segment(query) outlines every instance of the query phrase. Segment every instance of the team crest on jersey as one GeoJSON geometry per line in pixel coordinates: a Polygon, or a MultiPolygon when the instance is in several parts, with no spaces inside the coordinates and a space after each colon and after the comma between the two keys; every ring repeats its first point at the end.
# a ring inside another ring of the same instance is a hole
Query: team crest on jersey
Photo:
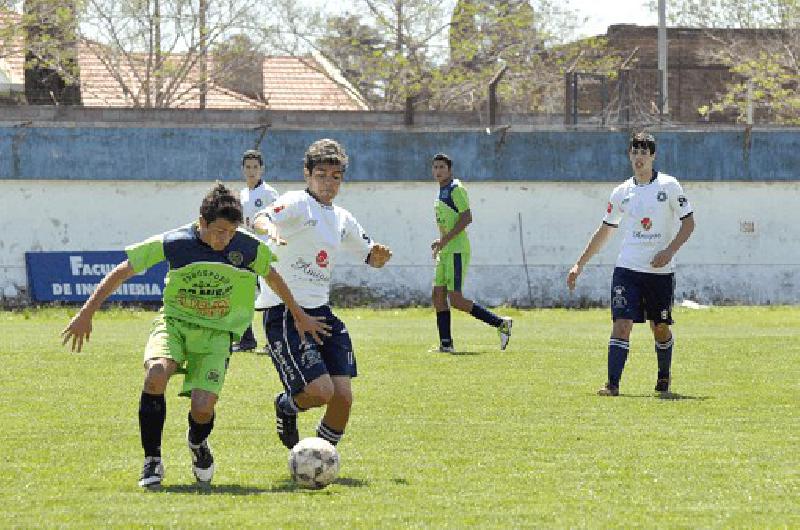
{"type": "Polygon", "coordinates": [[[254,203],[257,208],[261,208],[263,204],[263,202],[261,198],[257,198],[254,203]]]}
{"type": "Polygon", "coordinates": [[[244,257],[242,253],[238,251],[232,251],[228,253],[228,261],[235,266],[239,266],[244,262],[244,257]]]}
{"type": "Polygon", "coordinates": [[[278,205],[274,207],[273,208],[273,213],[276,214],[277,214],[285,208],[285,206],[283,205],[278,205]]]}
{"type": "Polygon", "coordinates": [[[648,217],[646,217],[640,220],[642,228],[646,231],[649,231],[652,227],[652,220],[648,217]]]}
{"type": "Polygon", "coordinates": [[[625,286],[618,285],[614,286],[612,290],[614,295],[612,299],[612,307],[617,309],[621,309],[627,307],[627,300],[624,295],[625,291],[625,286]]]}
{"type": "Polygon", "coordinates": [[[320,250],[317,255],[316,258],[316,263],[319,267],[323,268],[327,267],[329,263],[328,256],[327,252],[324,250],[320,250]]]}
{"type": "Polygon", "coordinates": [[[665,191],[662,190],[658,192],[657,197],[656,197],[658,202],[663,202],[667,200],[667,195],[665,191]]]}

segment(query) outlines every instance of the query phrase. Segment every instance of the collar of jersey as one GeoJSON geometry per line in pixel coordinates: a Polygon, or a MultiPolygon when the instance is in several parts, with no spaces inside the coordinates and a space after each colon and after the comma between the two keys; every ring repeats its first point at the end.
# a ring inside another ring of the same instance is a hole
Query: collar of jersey
{"type": "Polygon", "coordinates": [[[327,205],[322,203],[312,194],[308,188],[306,188],[305,191],[310,197],[314,199],[321,208],[326,209],[333,209],[333,205],[327,205]]]}
{"type": "Polygon", "coordinates": [[[652,183],[656,180],[658,176],[658,172],[654,169],[652,171],[652,176],[649,182],[648,182],[644,184],[640,184],[636,183],[635,175],[634,178],[634,183],[638,186],[644,186],[648,185],[652,183]]]}

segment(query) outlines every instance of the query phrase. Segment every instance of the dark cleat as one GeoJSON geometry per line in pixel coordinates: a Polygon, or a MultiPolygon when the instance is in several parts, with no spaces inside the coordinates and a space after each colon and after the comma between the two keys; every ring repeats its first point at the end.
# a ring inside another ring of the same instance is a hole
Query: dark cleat
{"type": "Polygon", "coordinates": [[[619,396],[619,387],[611,384],[607,382],[605,385],[598,390],[597,395],[602,396],[619,396]]]}
{"type": "Polygon", "coordinates": [[[655,386],[655,391],[662,393],[669,393],[670,379],[668,376],[667,378],[659,378],[655,386]]]}
{"type": "Polygon", "coordinates": [[[162,461],[160,457],[145,457],[144,463],[138,484],[140,487],[148,489],[152,491],[157,491],[161,489],[161,485],[164,475],[164,469],[162,461]]]}
{"type": "Polygon", "coordinates": [[[275,399],[276,430],[279,437],[284,446],[291,450],[299,441],[299,433],[297,427],[297,414],[287,414],[280,409],[279,400],[282,394],[278,394],[275,399]]]}

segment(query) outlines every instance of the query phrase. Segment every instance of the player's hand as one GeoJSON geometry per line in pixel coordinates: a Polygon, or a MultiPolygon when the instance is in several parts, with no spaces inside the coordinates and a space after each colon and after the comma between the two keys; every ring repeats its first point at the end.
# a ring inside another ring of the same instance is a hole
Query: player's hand
{"type": "Polygon", "coordinates": [[[310,335],[316,343],[321,345],[323,342],[323,338],[330,335],[331,326],[327,324],[323,316],[312,317],[306,313],[301,309],[299,313],[293,316],[295,326],[300,336],[305,338],[306,334],[310,335]]]}
{"type": "Polygon", "coordinates": [[[63,339],[62,346],[67,344],[70,339],[72,340],[71,351],[76,352],[80,352],[82,348],[84,340],[88,343],[92,329],[92,325],[91,316],[87,316],[83,312],[79,312],[70,322],[67,326],[61,333],[63,339]]]}
{"type": "Polygon", "coordinates": [[[568,274],[566,280],[569,291],[574,291],[576,285],[576,281],[578,277],[581,273],[583,267],[578,264],[573,265],[568,274]]]}
{"type": "Polygon", "coordinates": [[[369,255],[369,265],[375,268],[380,268],[384,266],[392,256],[391,248],[381,244],[375,244],[372,248],[369,255]]]}
{"type": "Polygon", "coordinates": [[[432,256],[435,260],[438,254],[441,250],[443,246],[441,241],[442,240],[438,239],[434,241],[431,243],[432,256]]]}
{"type": "Polygon", "coordinates": [[[674,256],[674,252],[668,249],[664,249],[656,254],[653,258],[650,263],[654,268],[661,268],[667,265],[671,261],[674,256]]]}

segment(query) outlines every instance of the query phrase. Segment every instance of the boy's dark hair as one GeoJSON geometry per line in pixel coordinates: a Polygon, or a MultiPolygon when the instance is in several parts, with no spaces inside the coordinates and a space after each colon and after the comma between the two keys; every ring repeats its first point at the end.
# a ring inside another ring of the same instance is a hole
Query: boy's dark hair
{"type": "Polygon", "coordinates": [[[260,166],[264,165],[263,157],[260,151],[254,149],[250,149],[245,151],[242,156],[242,166],[244,166],[245,162],[250,159],[258,161],[260,166]]]}
{"type": "Polygon", "coordinates": [[[449,156],[443,153],[438,153],[433,156],[431,163],[435,162],[436,161],[444,161],[447,165],[449,169],[452,169],[452,161],[449,156]]]}
{"type": "Polygon", "coordinates": [[[648,148],[651,154],[655,154],[656,150],[656,144],[655,137],[650,133],[646,131],[642,131],[631,134],[629,142],[629,151],[633,148],[648,148]]]}
{"type": "Polygon", "coordinates": [[[338,164],[342,167],[342,171],[346,171],[349,158],[344,149],[336,140],[325,138],[316,141],[310,145],[305,154],[304,159],[304,167],[311,173],[316,165],[325,163],[338,164]]]}
{"type": "Polygon", "coordinates": [[[240,224],[243,220],[242,206],[238,197],[222,184],[218,182],[207,194],[203,200],[200,209],[200,214],[206,223],[211,223],[220,218],[224,219],[235,224],[240,224]]]}

